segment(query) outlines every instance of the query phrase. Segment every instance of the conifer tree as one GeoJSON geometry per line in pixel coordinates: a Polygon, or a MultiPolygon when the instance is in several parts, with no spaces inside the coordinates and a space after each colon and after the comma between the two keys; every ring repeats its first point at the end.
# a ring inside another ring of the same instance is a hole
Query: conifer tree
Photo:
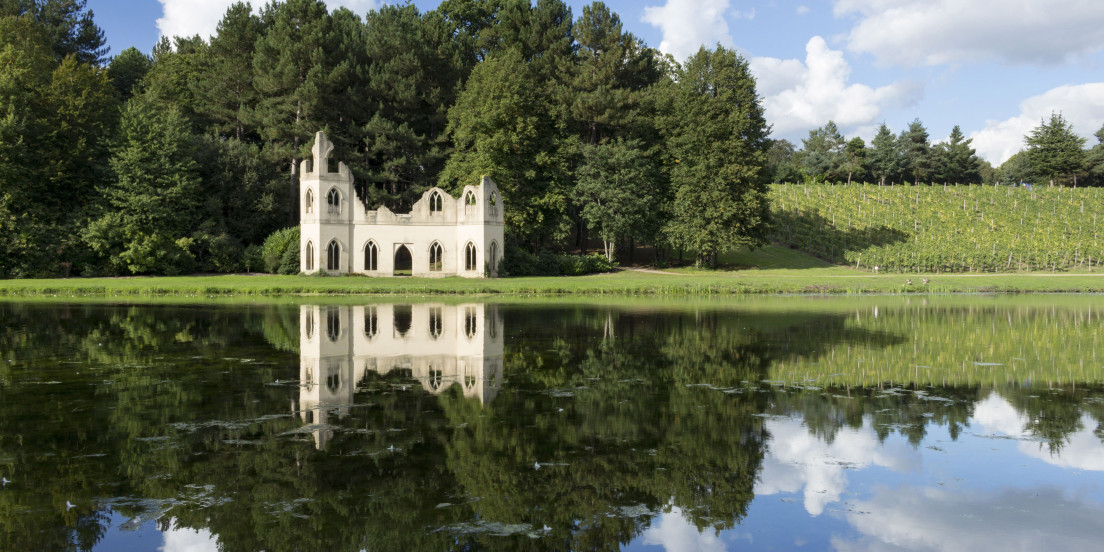
{"type": "Polygon", "coordinates": [[[903,161],[898,140],[885,123],[882,123],[872,141],[869,156],[869,169],[881,185],[885,185],[887,180],[893,182],[897,181],[902,171],[902,165],[903,161]]]}
{"type": "Polygon", "coordinates": [[[110,161],[118,182],[103,189],[109,204],[105,214],[89,225],[84,237],[90,246],[105,259],[109,268],[117,272],[174,274],[192,269],[190,236],[195,225],[200,203],[200,181],[195,160],[195,140],[188,121],[176,106],[163,104],[146,95],[129,101],[121,117],[119,144],[110,161]]]}
{"type": "Polygon", "coordinates": [[[1068,123],[1060,113],[1052,113],[1048,121],[1043,121],[1025,138],[1027,162],[1032,166],[1034,172],[1043,178],[1048,178],[1051,186],[1067,178],[1075,187],[1077,183],[1077,175],[1084,167],[1085,154],[1083,148],[1086,140],[1073,132],[1072,124],[1068,123]]]}

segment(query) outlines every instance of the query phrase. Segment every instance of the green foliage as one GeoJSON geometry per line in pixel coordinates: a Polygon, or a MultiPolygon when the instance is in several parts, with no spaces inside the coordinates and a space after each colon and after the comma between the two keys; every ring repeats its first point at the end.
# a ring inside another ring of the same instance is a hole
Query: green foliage
{"type": "Polygon", "coordinates": [[[846,186],[794,185],[773,185],[771,195],[775,221],[771,239],[836,263],[895,272],[958,272],[1098,270],[1104,255],[1104,238],[1097,220],[1104,222],[1104,189],[1027,188],[1002,186],[875,186],[866,184],[846,186]]]}
{"type": "Polygon", "coordinates": [[[193,260],[187,248],[192,245],[191,235],[196,223],[201,189],[195,160],[196,142],[187,121],[175,106],[161,104],[144,96],[127,103],[120,124],[120,141],[111,159],[111,166],[118,179],[117,183],[102,190],[108,201],[108,211],[90,224],[84,237],[93,250],[102,256],[110,268],[121,273],[152,273],[171,274],[191,270],[193,260]]]}
{"type": "Polygon", "coordinates": [[[138,84],[152,68],[153,63],[151,59],[136,48],[129,47],[111,59],[107,68],[107,73],[120,96],[124,100],[128,99],[134,95],[135,89],[138,84]]]}
{"type": "Polygon", "coordinates": [[[554,122],[548,115],[550,98],[542,94],[538,72],[516,51],[508,50],[481,63],[472,72],[456,103],[449,111],[449,132],[457,151],[449,158],[438,183],[446,189],[456,189],[465,184],[475,182],[483,175],[491,176],[501,190],[507,232],[533,242],[565,236],[567,223],[564,215],[567,206],[566,171],[560,149],[562,139],[557,136],[554,122]]]}
{"type": "MultiPolygon", "coordinates": [[[[285,249],[281,257],[279,266],[277,270],[277,274],[287,275],[298,274],[300,271],[300,251],[297,240],[294,246],[290,246],[285,249]]],[[[316,271],[321,274],[324,274],[324,271],[316,271]]]]}
{"type": "Polygon", "coordinates": [[[7,0],[0,3],[0,17],[15,16],[25,16],[36,24],[42,30],[48,46],[58,62],[70,56],[77,62],[83,64],[98,65],[102,63],[108,51],[103,31],[94,23],[92,11],[86,9],[87,0],[7,0]]]}
{"type": "Polygon", "coordinates": [[[260,272],[265,270],[264,255],[264,249],[262,245],[256,244],[247,246],[244,250],[242,261],[242,268],[248,272],[260,272]]]}
{"type": "Polygon", "coordinates": [[[617,263],[608,260],[603,254],[595,253],[583,255],[557,254],[548,250],[541,250],[537,255],[520,248],[511,248],[501,262],[500,271],[504,276],[575,276],[598,273],[609,272],[617,268],[617,263]]]}
{"type": "Polygon", "coordinates": [[[763,171],[766,159],[768,129],[747,61],[733,51],[719,46],[714,51],[700,49],[680,70],[671,91],[671,104],[668,125],[670,154],[675,157],[671,175],[674,197],[673,214],[666,231],[672,244],[695,252],[698,264],[715,265],[717,255],[731,249],[762,244],[769,213],[763,171]]]}
{"type": "Polygon", "coordinates": [[[1068,183],[1077,184],[1077,174],[1084,169],[1085,155],[1083,148],[1086,140],[1073,132],[1072,124],[1068,123],[1060,113],[1052,113],[1049,121],[1042,121],[1029,135],[1025,136],[1026,160],[1040,177],[1048,179],[1051,185],[1068,183]]]}
{"type": "Polygon", "coordinates": [[[652,163],[640,149],[641,143],[634,141],[626,142],[618,140],[595,146],[583,146],[583,162],[577,171],[578,179],[576,190],[583,202],[583,217],[591,229],[596,231],[603,242],[607,260],[612,261],[614,257],[614,247],[617,242],[631,237],[651,242],[659,225],[657,204],[661,194],[661,183],[652,163]]]}
{"type": "MultiPolygon", "coordinates": [[[[276,230],[265,239],[262,248],[263,270],[270,273],[278,273],[288,248],[298,250],[300,242],[300,230],[298,226],[276,230]]],[[[298,262],[295,266],[295,273],[298,273],[298,262]]]]}

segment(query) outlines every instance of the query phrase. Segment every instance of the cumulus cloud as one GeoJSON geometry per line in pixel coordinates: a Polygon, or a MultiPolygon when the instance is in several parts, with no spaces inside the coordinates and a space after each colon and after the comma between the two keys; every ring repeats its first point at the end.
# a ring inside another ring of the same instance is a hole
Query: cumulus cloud
{"type": "MultiPolygon", "coordinates": [[[[664,6],[648,6],[644,8],[643,21],[659,28],[663,37],[658,49],[673,56],[679,61],[683,61],[698,51],[701,46],[711,47],[718,43],[726,47],[732,47],[733,43],[725,17],[725,13],[729,6],[729,0],[668,0],[664,6]]],[[[754,17],[753,9],[748,18],[754,17]]]]}
{"type": "Polygon", "coordinates": [[[668,552],[694,551],[711,552],[722,552],[727,548],[712,530],[700,531],[684,516],[679,508],[672,507],[670,512],[660,514],[658,521],[654,522],[642,535],[644,544],[661,546],[668,552]]]}
{"type": "Polygon", "coordinates": [[[916,550],[954,552],[982,550],[1026,551],[1081,551],[1099,547],[1100,525],[1104,510],[1100,503],[1070,495],[1058,489],[1043,487],[1031,489],[1014,489],[992,492],[976,490],[960,493],[928,488],[881,489],[868,501],[856,503],[846,517],[847,521],[864,536],[852,541],[833,537],[834,548],[840,552],[886,550],[916,550]]]}
{"type": "Polygon", "coordinates": [[[807,512],[814,516],[820,515],[830,503],[838,501],[847,486],[846,469],[854,469],[877,465],[897,471],[915,471],[920,465],[920,453],[903,443],[882,444],[871,427],[866,423],[861,429],[841,428],[830,444],[810,433],[800,420],[794,419],[767,420],[767,429],[772,437],[754,493],[759,496],[803,491],[804,505],[807,512]]]}
{"type": "Polygon", "coordinates": [[[983,129],[969,134],[978,155],[994,165],[999,165],[1024,147],[1024,136],[1028,134],[1053,112],[1060,112],[1066,120],[1072,124],[1075,132],[1088,139],[1088,145],[1096,144],[1093,134],[1104,124],[1104,82],[1075,85],[1064,85],[1025,100],[1020,105],[1020,115],[1001,121],[988,120],[983,129]]]}
{"type": "MultiPolygon", "coordinates": [[[[218,541],[209,530],[205,529],[196,530],[188,528],[175,528],[163,532],[163,545],[157,549],[161,552],[215,552],[219,551],[218,541]]],[[[172,519],[170,526],[176,527],[176,522],[172,519]]]]}
{"type": "Polygon", "coordinates": [[[882,64],[925,65],[996,60],[1017,64],[1051,65],[1104,49],[1104,3],[1097,0],[1021,0],[1011,3],[1004,0],[933,0],[922,2],[910,0],[836,0],[833,10],[838,17],[854,17],[858,20],[846,38],[850,51],[872,54],[882,64]]]}
{"type": "MultiPolygon", "coordinates": [[[[161,36],[191,36],[197,34],[206,39],[216,33],[217,25],[226,11],[236,0],[159,0],[162,6],[163,16],[156,23],[161,36]]],[[[328,0],[327,5],[331,10],[343,5],[359,15],[364,15],[369,10],[378,8],[380,4],[379,0],[328,0]]],[[[255,10],[264,2],[251,2],[255,10]]]]}
{"type": "Polygon", "coordinates": [[[856,83],[849,83],[851,69],[842,52],[830,49],[823,37],[815,36],[807,42],[805,61],[754,56],[750,61],[751,70],[758,82],[758,91],[764,98],[764,105],[767,121],[773,125],[773,134],[785,137],[794,133],[818,127],[832,119],[845,133],[864,127],[869,127],[881,119],[884,107],[904,108],[916,104],[923,95],[922,83],[900,81],[878,88],[856,83]]]}
{"type": "Polygon", "coordinates": [[[1029,438],[1030,434],[1026,428],[1028,419],[1017,411],[1008,401],[993,392],[987,398],[976,405],[972,419],[987,433],[1000,434],[1025,439],[1018,444],[1018,450],[1026,456],[1037,459],[1056,466],[1091,471],[1104,471],[1104,445],[1094,431],[1099,424],[1088,415],[1083,415],[1081,419],[1081,428],[1074,432],[1057,452],[1053,452],[1043,443],[1029,438]]]}

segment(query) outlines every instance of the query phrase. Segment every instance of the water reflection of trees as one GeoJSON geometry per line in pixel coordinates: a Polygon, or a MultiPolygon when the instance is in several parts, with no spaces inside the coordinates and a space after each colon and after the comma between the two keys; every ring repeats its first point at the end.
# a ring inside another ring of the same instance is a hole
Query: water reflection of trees
{"type": "MultiPolygon", "coordinates": [[[[491,404],[465,399],[458,387],[435,396],[397,375],[368,374],[358,385],[357,403],[338,425],[325,451],[319,451],[300,420],[287,413],[298,372],[297,335],[290,332],[298,306],[226,308],[0,304],[0,472],[14,482],[0,493],[0,517],[19,522],[0,524],[0,549],[89,549],[104,536],[108,507],[125,516],[160,516],[159,525],[210,529],[224,550],[369,549],[615,549],[637,537],[666,508],[676,507],[701,530],[728,529],[746,515],[767,442],[763,413],[800,416],[813,433],[829,441],[841,427],[859,427],[867,418],[882,438],[897,430],[917,445],[929,423],[945,425],[956,438],[987,389],[979,386],[918,387],[838,386],[826,390],[766,383],[777,363],[824,359],[837,347],[861,344],[867,350],[889,349],[904,342],[901,332],[852,326],[845,315],[817,313],[748,314],[721,310],[652,312],[588,308],[504,308],[507,382],[491,404]]],[[[1050,443],[1061,443],[1085,412],[1104,422],[1100,388],[1081,385],[1044,390],[1012,387],[998,390],[1050,443]]]]}

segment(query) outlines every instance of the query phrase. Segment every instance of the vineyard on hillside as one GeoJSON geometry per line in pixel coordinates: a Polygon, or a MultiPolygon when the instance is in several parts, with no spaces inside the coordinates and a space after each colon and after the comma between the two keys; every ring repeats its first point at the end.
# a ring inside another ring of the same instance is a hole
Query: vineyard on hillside
{"type": "Polygon", "coordinates": [[[1104,224],[1104,188],[1088,188],[985,186],[881,186],[870,184],[775,184],[770,191],[773,218],[771,240],[834,262],[864,269],[897,272],[971,272],[1099,270],[1104,257],[1104,246],[1100,225],[1104,224]]]}

